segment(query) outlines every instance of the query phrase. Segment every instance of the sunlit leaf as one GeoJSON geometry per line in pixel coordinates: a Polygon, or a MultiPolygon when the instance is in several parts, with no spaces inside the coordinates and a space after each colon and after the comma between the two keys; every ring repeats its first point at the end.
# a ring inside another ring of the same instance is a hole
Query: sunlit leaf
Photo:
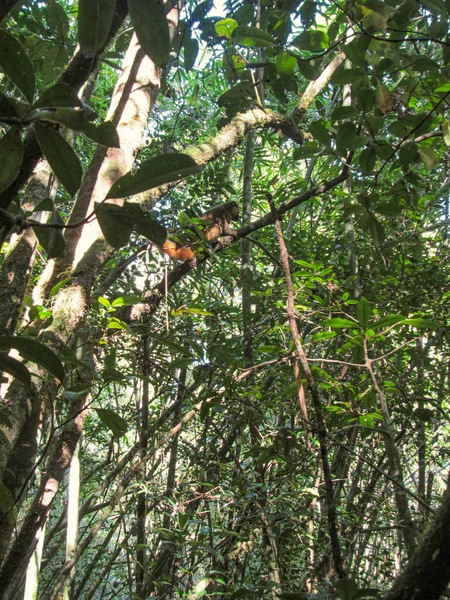
{"type": "Polygon", "coordinates": [[[287,75],[288,76],[293,74],[296,66],[297,62],[296,58],[286,51],[284,51],[277,55],[276,64],[276,69],[279,75],[283,76],[287,75]]]}
{"type": "Polygon", "coordinates": [[[216,22],[214,26],[217,34],[220,37],[224,37],[228,39],[231,39],[232,34],[234,30],[238,27],[238,22],[231,18],[227,18],[216,22]]]}

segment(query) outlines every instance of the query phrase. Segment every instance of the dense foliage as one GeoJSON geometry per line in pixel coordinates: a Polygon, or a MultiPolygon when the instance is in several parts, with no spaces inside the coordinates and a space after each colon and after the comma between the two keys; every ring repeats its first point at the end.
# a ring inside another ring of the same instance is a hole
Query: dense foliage
{"type": "Polygon", "coordinates": [[[450,580],[450,498],[448,489],[449,287],[450,38],[448,28],[449,0],[338,0],[176,1],[144,0],[9,0],[0,7],[0,224],[1,228],[0,321],[1,404],[0,409],[0,598],[278,598],[294,600],[342,598],[439,599],[450,580]],[[239,203],[241,220],[234,233],[210,237],[204,210],[232,201],[239,203]],[[196,253],[194,261],[171,262],[162,250],[167,239],[196,253]]]}

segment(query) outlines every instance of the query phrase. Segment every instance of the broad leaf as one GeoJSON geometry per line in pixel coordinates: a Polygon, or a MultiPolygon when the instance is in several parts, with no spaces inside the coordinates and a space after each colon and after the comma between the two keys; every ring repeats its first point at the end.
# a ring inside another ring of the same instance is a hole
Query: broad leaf
{"type": "Polygon", "coordinates": [[[151,214],[144,212],[139,205],[131,203],[126,203],[122,209],[122,214],[124,218],[123,223],[131,223],[132,228],[139,234],[150,240],[159,246],[163,245],[167,238],[167,231],[151,214]]]}
{"type": "Polygon", "coordinates": [[[319,52],[325,50],[329,45],[329,39],[328,35],[324,32],[319,30],[309,30],[303,32],[293,40],[293,44],[298,48],[302,50],[307,50],[311,52],[319,52]]]}
{"type": "Polygon", "coordinates": [[[169,61],[171,45],[170,41],[169,28],[166,16],[164,3],[159,0],[128,0],[128,6],[131,19],[136,34],[140,44],[145,53],[150,57],[157,66],[165,67],[169,61]]]}
{"type": "Polygon", "coordinates": [[[372,310],[368,301],[365,297],[362,297],[358,304],[356,308],[356,315],[360,325],[364,332],[366,331],[369,325],[370,319],[372,315],[372,310]]]}
{"type": "Polygon", "coordinates": [[[332,318],[326,321],[325,321],[324,325],[327,327],[338,328],[355,328],[359,325],[355,322],[344,318],[340,318],[336,317],[337,318],[332,318]]]}
{"type": "Polygon", "coordinates": [[[13,348],[17,350],[24,359],[34,362],[48,371],[55,377],[62,381],[65,375],[64,368],[59,358],[55,352],[43,344],[31,338],[15,336],[0,336],[0,351],[8,351],[13,348]]]}
{"type": "Polygon", "coordinates": [[[104,202],[106,203],[96,203],[95,210],[98,221],[103,234],[107,242],[114,248],[120,248],[126,245],[130,239],[131,227],[123,224],[122,219],[122,207],[117,205],[104,202]]]}
{"type": "Polygon", "coordinates": [[[36,134],[38,142],[45,157],[56,176],[72,197],[78,190],[83,176],[81,165],[79,160],[72,148],[62,136],[55,130],[37,123],[36,126],[36,134]]]}
{"type": "Polygon", "coordinates": [[[18,380],[22,382],[23,384],[28,385],[31,383],[31,377],[30,373],[26,367],[23,363],[8,355],[0,352],[0,370],[8,373],[18,380]]]}
{"type": "Polygon", "coordinates": [[[234,19],[230,18],[226,18],[219,21],[215,23],[215,28],[216,32],[219,37],[224,37],[228,39],[231,39],[232,34],[234,30],[238,27],[238,23],[234,19]]]}
{"type": "Polygon", "coordinates": [[[268,47],[275,46],[275,41],[270,34],[263,30],[255,27],[239,26],[232,31],[232,40],[239,45],[247,47],[268,47]]]}
{"type": "Polygon", "coordinates": [[[111,121],[106,121],[97,126],[89,122],[84,125],[82,129],[82,132],[97,143],[109,147],[120,148],[120,142],[116,127],[111,121]]]}
{"type": "Polygon", "coordinates": [[[283,76],[288,75],[293,75],[297,62],[296,58],[287,52],[283,51],[277,56],[276,63],[276,69],[279,75],[283,76]]]}
{"type": "Polygon", "coordinates": [[[17,38],[2,29],[0,32],[0,69],[22,93],[31,105],[33,100],[35,89],[35,74],[33,66],[24,48],[17,38]]]}
{"type": "Polygon", "coordinates": [[[200,172],[202,170],[191,157],[185,154],[169,153],[145,160],[134,173],[128,173],[115,182],[107,194],[106,198],[121,198],[134,195],[158,186],[185,178],[189,176],[200,172]]]}
{"type": "Polygon", "coordinates": [[[72,87],[64,83],[56,83],[56,84],[46,89],[33,106],[33,108],[66,107],[72,107],[81,106],[81,102],[72,87]]]}
{"type": "Polygon", "coordinates": [[[436,321],[431,320],[422,318],[410,318],[412,319],[407,319],[402,322],[402,324],[407,324],[417,328],[423,328],[435,330],[443,326],[442,324],[436,321]]]}
{"type": "Polygon", "coordinates": [[[116,0],[79,0],[78,7],[78,36],[81,52],[87,57],[92,57],[103,48],[108,38],[115,10],[116,0]]]}
{"type": "Polygon", "coordinates": [[[19,128],[13,127],[0,139],[0,162],[1,166],[0,173],[0,192],[9,187],[14,181],[19,173],[23,157],[23,145],[19,128]]]}
{"type": "Polygon", "coordinates": [[[193,68],[198,55],[199,47],[198,41],[194,38],[186,34],[183,45],[184,49],[184,67],[186,71],[190,71],[193,68]]]}
{"type": "Polygon", "coordinates": [[[126,421],[119,415],[110,409],[95,408],[96,412],[103,423],[110,429],[112,433],[115,438],[120,438],[126,433],[128,429],[128,425],[126,421]]]}

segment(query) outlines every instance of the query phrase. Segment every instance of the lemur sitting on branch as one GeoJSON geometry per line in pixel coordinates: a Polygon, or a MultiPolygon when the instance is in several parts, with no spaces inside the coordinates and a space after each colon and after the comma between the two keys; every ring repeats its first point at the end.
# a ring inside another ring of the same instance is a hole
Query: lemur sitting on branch
{"type": "Polygon", "coordinates": [[[209,221],[201,232],[196,234],[194,228],[192,232],[187,232],[180,235],[176,241],[167,239],[161,248],[172,260],[189,261],[195,257],[197,250],[202,246],[202,239],[212,244],[217,241],[220,237],[228,235],[235,236],[236,232],[230,225],[230,222],[238,220],[239,216],[239,208],[236,202],[232,201],[209,209],[200,216],[200,220],[209,221]]]}

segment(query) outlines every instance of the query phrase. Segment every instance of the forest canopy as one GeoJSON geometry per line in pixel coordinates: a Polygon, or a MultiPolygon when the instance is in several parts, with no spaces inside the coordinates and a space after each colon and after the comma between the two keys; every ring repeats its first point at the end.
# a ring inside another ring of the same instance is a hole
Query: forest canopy
{"type": "Polygon", "coordinates": [[[439,600],[450,582],[449,394],[450,72],[449,0],[227,0],[223,2],[188,0],[5,0],[0,7],[0,600],[64,598],[354,600],[439,600]]]}

